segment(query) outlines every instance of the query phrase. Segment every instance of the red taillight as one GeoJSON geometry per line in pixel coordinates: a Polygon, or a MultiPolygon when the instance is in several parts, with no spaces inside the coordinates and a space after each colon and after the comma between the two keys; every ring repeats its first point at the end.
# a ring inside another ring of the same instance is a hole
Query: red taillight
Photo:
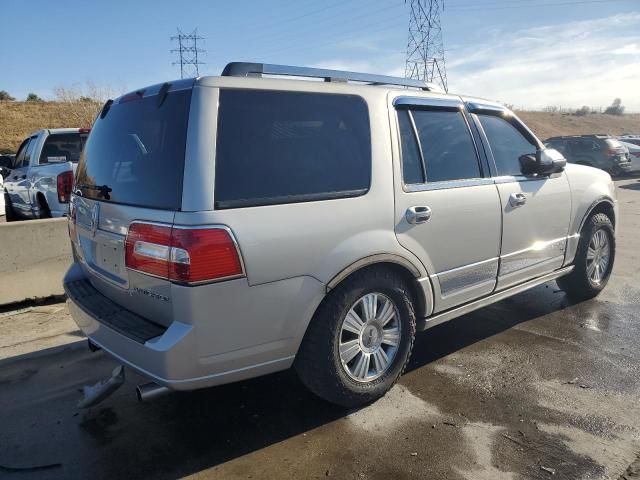
{"type": "Polygon", "coordinates": [[[196,228],[163,226],[144,223],[133,223],[130,227],[126,242],[125,254],[126,266],[131,269],[157,276],[181,283],[197,283],[239,276],[243,273],[238,251],[229,231],[224,228],[196,228]]]}
{"type": "Polygon", "coordinates": [[[68,203],[71,195],[73,182],[73,171],[65,171],[67,172],[60,173],[57,177],[57,191],[58,201],[61,203],[68,203]]]}
{"type": "Polygon", "coordinates": [[[91,128],[80,128],[79,131],[80,134],[86,134],[90,133],[91,128]]]}

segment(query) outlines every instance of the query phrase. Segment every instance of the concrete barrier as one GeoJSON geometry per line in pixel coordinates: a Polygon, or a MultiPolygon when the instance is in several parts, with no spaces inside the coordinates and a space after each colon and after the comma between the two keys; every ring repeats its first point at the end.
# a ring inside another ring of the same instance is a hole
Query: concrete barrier
{"type": "Polygon", "coordinates": [[[72,257],[68,234],[67,220],[63,218],[36,220],[0,224],[0,305],[36,298],[40,298],[63,294],[62,281],[64,274],[72,262],[72,257]]]}

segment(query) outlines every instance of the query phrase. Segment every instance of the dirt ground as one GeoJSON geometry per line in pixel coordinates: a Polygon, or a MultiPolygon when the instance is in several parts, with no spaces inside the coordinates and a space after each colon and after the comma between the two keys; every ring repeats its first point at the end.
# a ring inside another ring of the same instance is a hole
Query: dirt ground
{"type": "Polygon", "coordinates": [[[616,263],[612,280],[598,299],[576,304],[569,302],[553,282],[437,327],[418,336],[410,368],[386,397],[366,408],[348,411],[326,404],[307,392],[291,371],[194,393],[173,394],[146,404],[135,403],[134,386],[144,380],[130,373],[125,385],[102,404],[84,411],[76,409],[80,388],[106,377],[117,363],[101,352],[90,353],[62,304],[32,306],[21,312],[0,310],[0,478],[40,479],[51,478],[153,478],[296,479],[317,478],[360,479],[625,479],[640,478],[640,352],[637,347],[640,334],[640,179],[617,181],[621,212],[616,263]]]}

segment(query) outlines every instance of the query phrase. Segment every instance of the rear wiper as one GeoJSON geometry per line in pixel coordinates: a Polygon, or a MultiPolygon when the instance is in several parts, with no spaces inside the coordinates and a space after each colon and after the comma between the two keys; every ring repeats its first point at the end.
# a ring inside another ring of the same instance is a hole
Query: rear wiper
{"type": "Polygon", "coordinates": [[[99,185],[81,184],[77,184],[76,187],[82,189],[97,190],[104,199],[109,200],[110,198],[109,194],[113,190],[107,185],[99,185]]]}

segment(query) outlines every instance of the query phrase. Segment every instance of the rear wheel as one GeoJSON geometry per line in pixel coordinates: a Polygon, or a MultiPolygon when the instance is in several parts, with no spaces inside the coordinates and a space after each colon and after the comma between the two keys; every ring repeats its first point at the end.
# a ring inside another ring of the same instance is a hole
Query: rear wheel
{"type": "Polygon", "coordinates": [[[559,278],[557,282],[561,289],[565,291],[569,297],[578,300],[586,300],[594,297],[602,291],[608,282],[613,267],[615,255],[615,238],[613,226],[608,216],[601,212],[590,217],[585,224],[582,231],[574,262],[574,270],[567,276],[559,278]]]}
{"type": "Polygon", "coordinates": [[[405,368],[412,349],[415,332],[415,318],[410,291],[403,279],[392,271],[384,269],[367,269],[355,274],[330,293],[312,319],[297,356],[294,365],[303,383],[313,392],[325,400],[347,407],[355,407],[369,403],[383,396],[395,383],[405,368]]]}

